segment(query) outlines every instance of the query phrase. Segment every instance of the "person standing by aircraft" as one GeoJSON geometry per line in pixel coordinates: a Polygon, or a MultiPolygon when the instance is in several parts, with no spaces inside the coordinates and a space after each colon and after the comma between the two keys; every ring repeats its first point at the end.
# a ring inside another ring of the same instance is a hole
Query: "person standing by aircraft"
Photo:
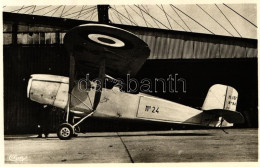
{"type": "Polygon", "coordinates": [[[43,105],[43,107],[41,111],[39,112],[38,117],[37,130],[38,134],[37,138],[42,138],[42,134],[46,135],[45,136],[45,138],[47,138],[50,132],[51,126],[50,128],[51,122],[51,118],[50,113],[51,115],[50,111],[51,113],[51,107],[47,105],[43,105]]]}

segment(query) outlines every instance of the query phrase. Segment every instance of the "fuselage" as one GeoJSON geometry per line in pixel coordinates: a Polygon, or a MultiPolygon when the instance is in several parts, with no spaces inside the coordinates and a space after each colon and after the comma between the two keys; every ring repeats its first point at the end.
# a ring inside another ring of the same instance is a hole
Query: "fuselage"
{"type": "MultiPolygon", "coordinates": [[[[176,123],[188,124],[210,126],[215,125],[219,121],[218,118],[208,114],[203,113],[203,111],[177,103],[142,93],[137,94],[133,94],[119,91],[121,90],[117,87],[110,89],[103,88],[102,91],[101,99],[95,113],[92,115],[95,117],[101,117],[111,119],[130,119],[135,120],[137,119],[163,122],[176,123]]],[[[80,90],[78,84],[72,89],[71,98],[70,108],[73,113],[78,116],[83,116],[88,114],[92,111],[91,107],[93,103],[95,94],[95,89],[91,89],[87,91],[80,90]]]]}
{"type": "MultiPolygon", "coordinates": [[[[114,119],[145,120],[163,122],[187,124],[207,126],[216,126],[219,122],[219,118],[212,114],[208,114],[200,110],[180,104],[170,101],[141,93],[137,94],[133,94],[124,92],[121,92],[119,88],[115,87],[111,89],[103,88],[100,101],[93,116],[94,117],[100,117],[110,119],[114,119]]],[[[29,80],[27,94],[30,99],[39,103],[51,105],[60,108],[65,109],[69,105],[70,112],[74,113],[75,116],[84,117],[93,111],[92,107],[94,100],[96,90],[94,82],[91,82],[91,88],[87,89],[82,89],[79,84],[79,82],[74,82],[76,83],[70,95],[71,97],[70,103],[68,103],[69,91],[69,77],[49,75],[36,74],[29,80]]]]}

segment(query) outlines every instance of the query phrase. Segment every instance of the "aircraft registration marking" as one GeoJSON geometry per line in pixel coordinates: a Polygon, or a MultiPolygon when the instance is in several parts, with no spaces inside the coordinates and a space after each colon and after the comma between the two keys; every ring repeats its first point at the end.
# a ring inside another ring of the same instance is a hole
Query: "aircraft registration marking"
{"type": "Polygon", "coordinates": [[[236,105],[237,103],[236,104],[237,100],[237,96],[228,96],[227,102],[229,103],[227,104],[236,105]]]}
{"type": "Polygon", "coordinates": [[[154,106],[146,105],[145,110],[146,112],[159,113],[159,107],[154,106]]]}
{"type": "Polygon", "coordinates": [[[229,110],[235,111],[236,109],[237,102],[238,96],[238,95],[237,91],[233,88],[228,86],[227,88],[225,102],[224,109],[229,110]]]}
{"type": "Polygon", "coordinates": [[[140,99],[137,114],[137,118],[155,120],[159,121],[176,122],[183,122],[189,120],[188,122],[194,122],[192,123],[200,122],[201,117],[195,117],[198,115],[203,111],[198,110],[176,103],[162,99],[157,99],[155,98],[142,96],[140,99]],[[191,118],[193,119],[191,121],[190,117],[191,118]]]}

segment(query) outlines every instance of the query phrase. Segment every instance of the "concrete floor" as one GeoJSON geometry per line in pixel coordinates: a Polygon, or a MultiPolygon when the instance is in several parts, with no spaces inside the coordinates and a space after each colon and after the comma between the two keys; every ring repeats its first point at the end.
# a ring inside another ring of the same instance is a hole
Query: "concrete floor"
{"type": "Polygon", "coordinates": [[[106,132],[102,133],[98,132],[94,133],[79,134],[77,138],[65,141],[59,140],[55,134],[51,134],[49,138],[36,138],[36,135],[6,135],[4,143],[5,147],[5,163],[17,163],[21,164],[26,163],[98,163],[125,163],[156,162],[243,162],[254,162],[258,161],[258,129],[227,129],[228,135],[220,129],[212,129],[210,130],[152,131],[148,132],[106,132]]]}

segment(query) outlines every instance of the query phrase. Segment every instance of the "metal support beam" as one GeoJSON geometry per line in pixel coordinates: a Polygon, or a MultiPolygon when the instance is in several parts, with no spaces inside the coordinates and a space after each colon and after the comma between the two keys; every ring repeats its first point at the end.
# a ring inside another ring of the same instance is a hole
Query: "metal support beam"
{"type": "Polygon", "coordinates": [[[18,28],[18,24],[16,23],[15,22],[12,26],[12,43],[13,45],[17,45],[17,38],[18,28]]]}
{"type": "Polygon", "coordinates": [[[97,5],[98,11],[98,19],[99,23],[106,24],[110,23],[109,22],[109,17],[108,13],[109,5],[97,5]]]}
{"type": "Polygon", "coordinates": [[[55,37],[57,46],[58,45],[60,45],[60,32],[55,32],[55,37]]]}

